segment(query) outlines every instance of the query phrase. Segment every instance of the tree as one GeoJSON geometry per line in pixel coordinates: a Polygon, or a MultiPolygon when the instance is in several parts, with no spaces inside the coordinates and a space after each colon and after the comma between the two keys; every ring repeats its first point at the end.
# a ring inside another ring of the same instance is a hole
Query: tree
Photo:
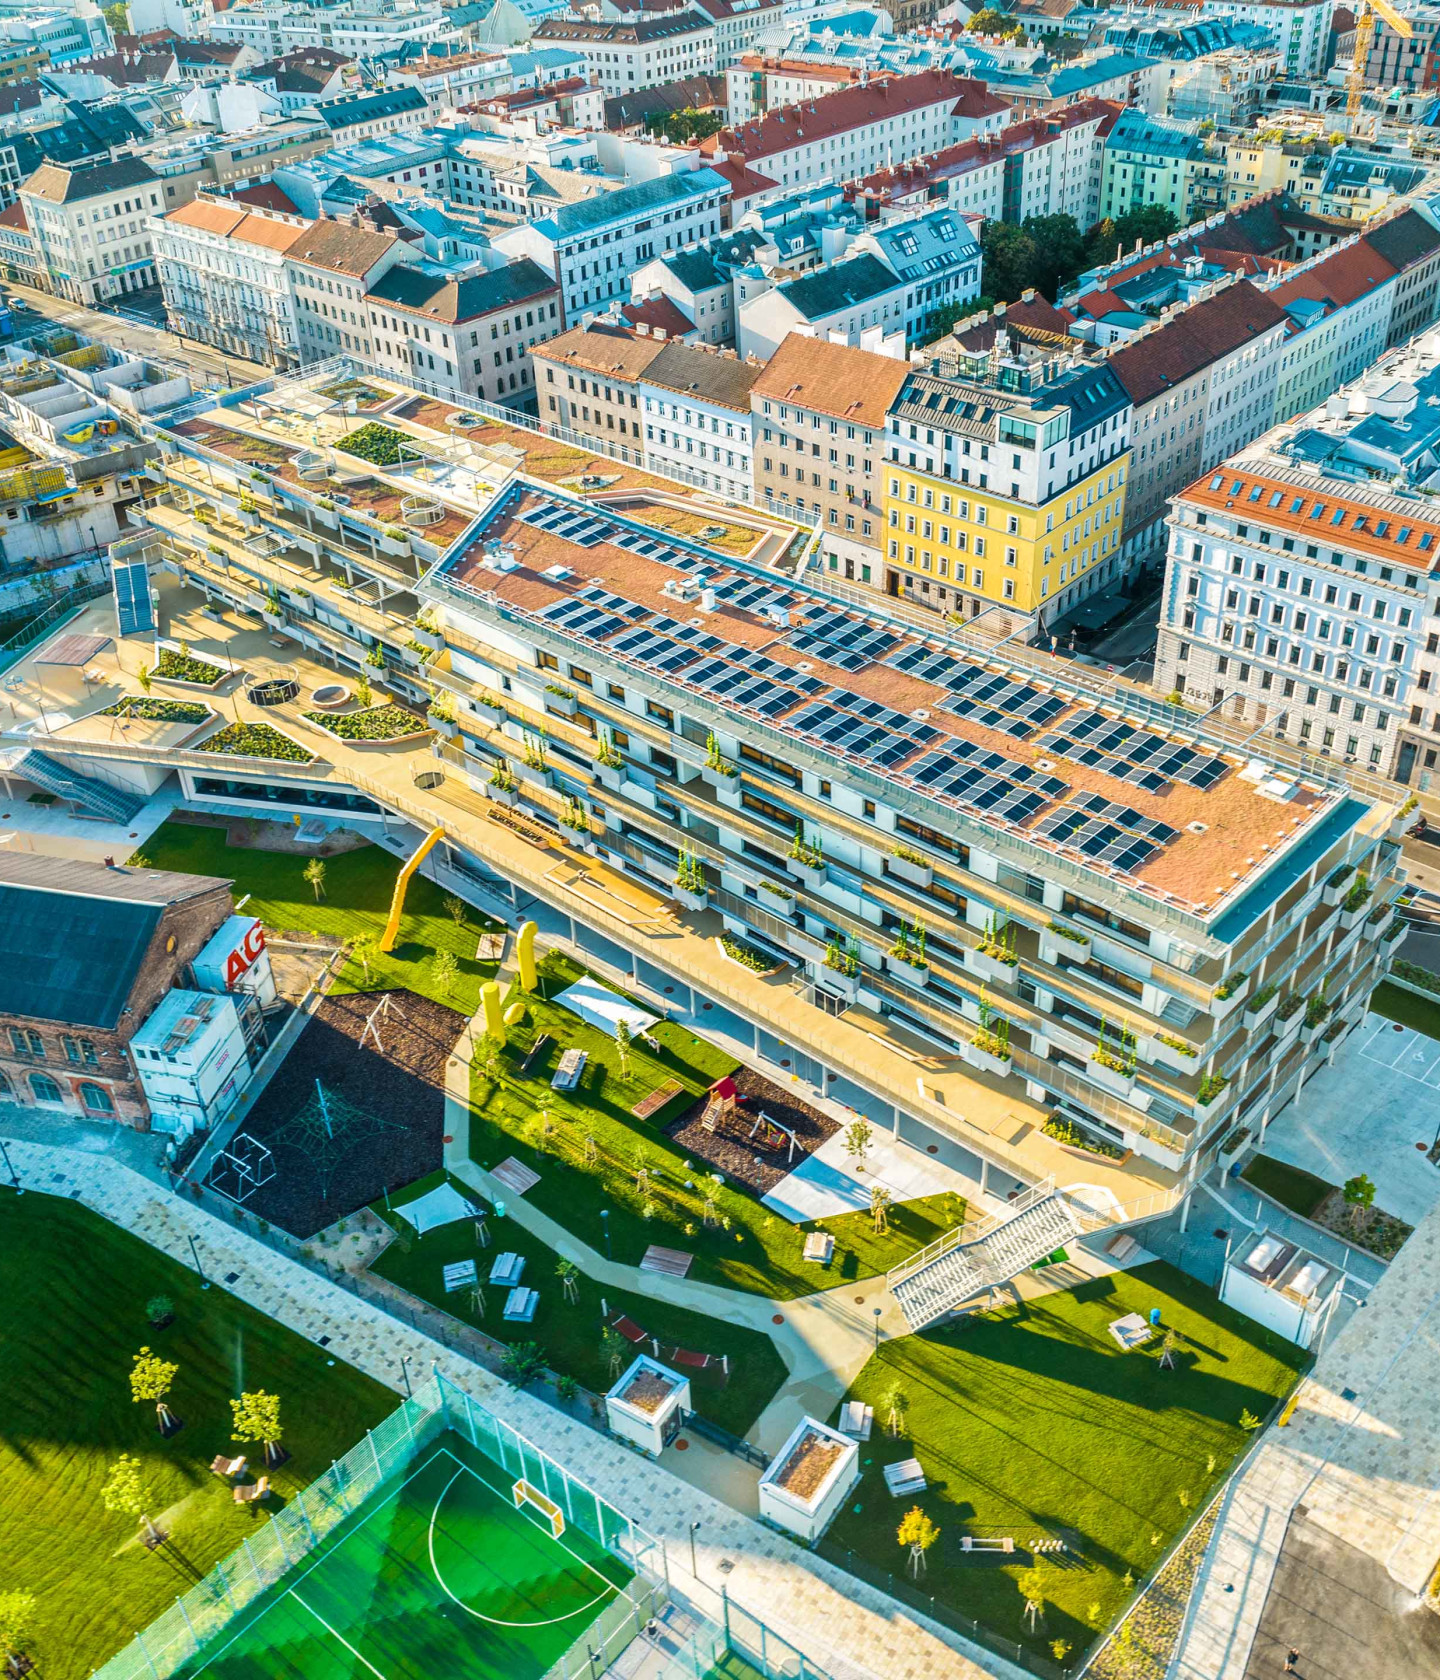
{"type": "Polygon", "coordinates": [[[351,950],[352,957],[361,964],[367,984],[371,977],[371,964],[380,956],[380,941],[378,936],[372,933],[359,936],[354,940],[351,950]]]}
{"type": "Polygon", "coordinates": [[[319,902],[324,895],[324,884],[327,866],[324,860],[317,857],[308,861],[303,872],[303,879],[313,887],[315,900],[319,902]]]}
{"type": "Polygon", "coordinates": [[[165,1361],[143,1345],[134,1358],[130,1379],[133,1403],[153,1402],[156,1408],[158,1429],[163,1436],[174,1422],[174,1416],[165,1402],[178,1370],[178,1363],[165,1361]]]}
{"type": "Polygon", "coordinates": [[[1090,229],[1086,236],[1084,261],[1086,269],[1102,266],[1114,260],[1119,247],[1119,242],[1115,221],[1110,218],[1105,218],[1090,229]]]}
{"type": "Polygon", "coordinates": [[[371,706],[373,701],[373,692],[368,679],[362,670],[358,675],[353,692],[353,696],[358,706],[362,708],[367,708],[371,706]]]}
{"type": "Polygon", "coordinates": [[[1027,218],[1021,227],[1034,243],[1037,255],[1032,268],[1032,283],[1053,303],[1062,287],[1073,281],[1085,265],[1085,243],[1078,225],[1068,213],[1027,218]]]}
{"type": "Polygon", "coordinates": [[[675,144],[682,145],[708,138],[718,132],[724,125],[724,118],[716,111],[703,111],[693,107],[688,107],[679,111],[653,116],[646,123],[652,133],[658,134],[675,144]]]}
{"type": "Polygon", "coordinates": [[[1016,1585],[1025,1600],[1024,1616],[1033,1633],[1038,1621],[1044,1621],[1047,1583],[1041,1567],[1037,1564],[1032,1568],[1022,1571],[1015,1577],[1016,1585]]]}
{"type": "Polygon", "coordinates": [[[1376,1187],[1366,1174],[1361,1173],[1348,1180],[1343,1187],[1343,1198],[1348,1210],[1348,1218],[1353,1230],[1358,1232],[1363,1229],[1375,1199],[1376,1187]]]}
{"type": "Polygon", "coordinates": [[[873,1129],[867,1121],[857,1119],[846,1128],[843,1139],[843,1147],[846,1154],[855,1160],[857,1172],[864,1172],[866,1157],[873,1143],[873,1129]]]}
{"type": "Polygon", "coordinates": [[[262,1442],[266,1464],[270,1465],[279,1461],[279,1444],[282,1433],[279,1397],[262,1390],[245,1392],[237,1399],[231,1399],[233,1432],[232,1439],[238,1442],[262,1442]]]}
{"type": "Polygon", "coordinates": [[[449,895],[443,901],[445,909],[455,923],[457,927],[464,925],[468,907],[464,900],[455,895],[449,895]]]}
{"type": "Polygon", "coordinates": [[[940,1529],[922,1508],[917,1506],[910,1509],[902,1519],[897,1530],[897,1540],[900,1545],[909,1549],[908,1566],[913,1577],[918,1578],[926,1569],[925,1554],[939,1537],[940,1529]]]}
{"type": "Polygon", "coordinates": [[[0,1592],[0,1657],[11,1659],[20,1656],[31,1635],[37,1603],[36,1596],[32,1593],[19,1588],[0,1592]]]}
{"type": "Polygon", "coordinates": [[[1121,253],[1132,251],[1138,243],[1147,246],[1163,240],[1179,230],[1180,224],[1176,215],[1167,208],[1157,205],[1136,206],[1116,220],[1115,229],[1121,253]]]}
{"type": "Polygon", "coordinates": [[[631,1034],[627,1021],[622,1017],[618,1017],[615,1026],[615,1041],[621,1078],[628,1083],[631,1076],[631,1034]]]}
{"type": "Polygon", "coordinates": [[[1176,1368],[1176,1355],[1181,1346],[1181,1339],[1178,1333],[1172,1328],[1166,1328],[1163,1337],[1159,1362],[1159,1367],[1172,1369],[1176,1368]]]}
{"type": "Polygon", "coordinates": [[[606,1326],[601,1332],[601,1355],[605,1360],[612,1381],[617,1378],[629,1349],[629,1344],[612,1326],[606,1326]]]}
{"type": "Polygon", "coordinates": [[[892,1201],[891,1193],[881,1185],[875,1184],[871,1190],[871,1204],[872,1226],[874,1234],[881,1235],[888,1233],[888,1209],[892,1201]]]}
{"type": "Polygon", "coordinates": [[[908,1410],[908,1397],[897,1383],[891,1387],[884,1396],[881,1403],[885,1411],[885,1426],[890,1437],[895,1438],[901,1434],[904,1427],[908,1410]]]}
{"type": "Polygon", "coordinates": [[[983,35],[998,35],[1006,33],[1011,29],[1014,19],[997,9],[987,6],[974,13],[967,27],[969,31],[983,35]]]}
{"type": "Polygon", "coordinates": [[[1015,224],[993,220],[985,224],[981,239],[985,283],[988,291],[1001,301],[1009,303],[1019,298],[1024,291],[1034,285],[1040,254],[1033,238],[1024,228],[1015,224]]]}
{"type": "Polygon", "coordinates": [[[556,1274],[561,1281],[566,1301],[574,1304],[578,1299],[578,1284],[579,1268],[574,1262],[566,1258],[562,1258],[556,1264],[556,1274]]]}
{"type": "Polygon", "coordinates": [[[152,690],[152,675],[150,667],[142,663],[139,667],[136,674],[136,680],[144,695],[149,696],[152,690]]]}
{"type": "Polygon", "coordinates": [[[114,0],[113,4],[105,5],[102,9],[103,15],[113,34],[130,33],[130,24],[128,6],[124,0],[114,0]]]}
{"type": "Polygon", "coordinates": [[[542,1377],[546,1369],[546,1362],[543,1352],[537,1343],[530,1341],[508,1345],[502,1357],[501,1374],[518,1388],[523,1388],[542,1377]]]}
{"type": "Polygon", "coordinates": [[[132,1455],[123,1454],[113,1463],[101,1492],[102,1503],[108,1512],[123,1514],[139,1519],[151,1538],[159,1538],[146,1512],[152,1500],[152,1491],[145,1479],[140,1460],[132,1455]]]}
{"type": "Polygon", "coordinates": [[[447,950],[440,950],[435,952],[431,962],[431,979],[436,990],[443,996],[449,996],[453,990],[458,974],[458,962],[453,953],[447,950]]]}

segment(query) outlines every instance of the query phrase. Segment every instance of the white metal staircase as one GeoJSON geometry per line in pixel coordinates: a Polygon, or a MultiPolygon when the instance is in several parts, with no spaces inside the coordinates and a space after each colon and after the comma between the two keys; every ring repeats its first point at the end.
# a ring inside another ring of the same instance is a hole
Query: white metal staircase
{"type": "Polygon", "coordinates": [[[13,773],[46,791],[75,802],[94,815],[119,823],[130,822],[145,804],[145,797],[76,772],[39,750],[28,748],[12,767],[13,773]]]}
{"type": "Polygon", "coordinates": [[[1006,1281],[1082,1233],[1082,1224],[1067,1198],[1057,1192],[1052,1178],[1030,1187],[1001,1213],[979,1223],[957,1228],[926,1247],[888,1274],[887,1281],[912,1330],[920,1329],[957,1308],[980,1291],[1006,1281]]]}

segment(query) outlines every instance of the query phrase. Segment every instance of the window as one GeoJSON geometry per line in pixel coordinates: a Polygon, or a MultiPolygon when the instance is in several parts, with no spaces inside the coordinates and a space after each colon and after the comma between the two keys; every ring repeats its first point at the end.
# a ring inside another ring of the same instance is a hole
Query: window
{"type": "Polygon", "coordinates": [[[652,700],[646,699],[646,716],[664,725],[666,729],[673,732],[674,726],[674,715],[672,710],[652,700]]]}
{"type": "Polygon", "coordinates": [[[60,1088],[55,1080],[45,1073],[33,1072],[29,1077],[29,1083],[36,1103],[60,1105],[62,1101],[60,1088]]]}
{"type": "Polygon", "coordinates": [[[44,1057],[45,1053],[43,1040],[37,1032],[26,1029],[11,1027],[10,1032],[13,1048],[17,1054],[44,1057]]]}
{"type": "Polygon", "coordinates": [[[110,1095],[104,1088],[91,1082],[82,1082],[78,1089],[84,1106],[89,1111],[109,1114],[114,1112],[114,1105],[110,1095]]]}
{"type": "Polygon", "coordinates": [[[93,1066],[98,1065],[98,1056],[94,1042],[83,1038],[78,1040],[68,1035],[62,1035],[62,1044],[67,1060],[72,1063],[93,1066]]]}

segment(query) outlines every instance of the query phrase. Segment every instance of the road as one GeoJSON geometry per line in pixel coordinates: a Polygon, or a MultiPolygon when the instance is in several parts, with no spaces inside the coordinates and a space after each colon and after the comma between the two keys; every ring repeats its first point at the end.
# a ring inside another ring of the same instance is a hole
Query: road
{"type": "Polygon", "coordinates": [[[53,295],[10,282],[6,285],[14,298],[23,300],[32,308],[15,316],[16,337],[20,340],[48,325],[63,325],[89,337],[99,339],[123,351],[176,365],[201,384],[244,384],[273,376],[273,371],[181,337],[136,316],[90,309],[53,295]]]}

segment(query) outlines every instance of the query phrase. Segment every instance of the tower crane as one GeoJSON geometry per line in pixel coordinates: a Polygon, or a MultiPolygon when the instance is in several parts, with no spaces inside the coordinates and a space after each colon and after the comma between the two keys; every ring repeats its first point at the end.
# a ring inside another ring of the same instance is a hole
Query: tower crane
{"type": "Polygon", "coordinates": [[[1356,12],[1354,58],[1347,86],[1347,118],[1351,136],[1355,135],[1357,118],[1361,111],[1369,53],[1373,44],[1379,19],[1385,21],[1401,38],[1413,38],[1412,22],[1386,0],[1362,0],[1356,12]]]}

